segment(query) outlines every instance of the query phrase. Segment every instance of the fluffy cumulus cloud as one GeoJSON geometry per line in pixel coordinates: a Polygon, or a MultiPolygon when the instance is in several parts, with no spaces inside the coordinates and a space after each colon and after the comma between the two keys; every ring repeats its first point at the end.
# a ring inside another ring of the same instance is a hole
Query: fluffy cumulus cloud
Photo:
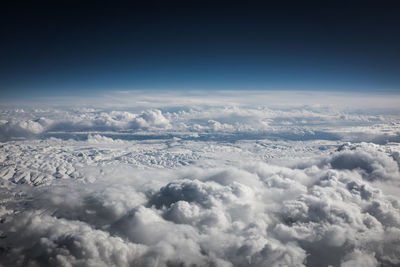
{"type": "Polygon", "coordinates": [[[399,194],[400,175],[397,158],[389,151],[383,150],[381,146],[369,144],[345,144],[316,159],[310,159],[301,164],[297,161],[284,165],[259,162],[250,164],[243,161],[238,167],[227,166],[208,168],[190,166],[178,168],[157,170],[153,169],[140,170],[131,166],[102,165],[97,173],[92,169],[81,170],[84,176],[95,172],[96,180],[56,179],[49,185],[34,187],[4,181],[2,186],[1,261],[2,265],[55,266],[285,266],[394,266],[400,264],[400,203],[396,194],[385,192],[384,183],[390,183],[399,194]]]}
{"type": "Polygon", "coordinates": [[[118,94],[114,96],[107,96],[97,101],[86,99],[89,104],[82,105],[79,100],[70,99],[71,103],[55,104],[30,103],[22,110],[19,105],[0,106],[0,142],[24,138],[33,139],[52,136],[66,139],[77,138],[76,133],[113,134],[144,134],[149,136],[176,135],[188,137],[198,135],[207,138],[215,139],[215,135],[228,135],[236,139],[251,139],[270,138],[299,141],[320,139],[321,140],[339,140],[357,142],[365,141],[380,144],[400,141],[399,120],[397,115],[399,111],[398,107],[389,104],[399,98],[395,96],[389,96],[383,100],[388,105],[367,109],[360,104],[371,100],[367,95],[352,96],[348,95],[341,96],[333,95],[328,97],[336,102],[325,104],[326,96],[314,96],[292,92],[284,97],[275,92],[264,93],[250,92],[237,92],[228,94],[218,93],[206,98],[202,95],[187,96],[183,93],[167,95],[160,94],[160,98],[155,98],[142,92],[142,94],[118,94]],[[325,103],[317,105],[309,103],[325,103]],[[308,102],[303,98],[307,96],[308,102]],[[343,103],[348,103],[345,107],[343,103]]]}
{"type": "Polygon", "coordinates": [[[57,110],[53,113],[45,114],[46,117],[39,117],[41,112],[29,114],[24,114],[6,119],[0,121],[0,140],[4,141],[17,138],[37,138],[49,132],[62,132],[66,133],[70,132],[111,131],[137,130],[158,129],[166,129],[170,127],[169,120],[164,116],[160,110],[156,109],[146,110],[138,114],[124,111],[94,112],[90,110],[77,111],[71,110],[65,111],[57,110]]]}
{"type": "Polygon", "coordinates": [[[162,100],[142,97],[132,106],[106,106],[74,107],[8,108],[1,111],[0,142],[0,266],[263,266],[400,266],[400,147],[396,137],[400,129],[397,113],[345,109],[323,106],[266,107],[261,100],[219,95],[214,102],[203,98],[167,96],[162,100]]]}
{"type": "Polygon", "coordinates": [[[0,120],[0,139],[7,139],[11,137],[31,137],[39,134],[46,130],[53,122],[49,119],[41,117],[43,118],[39,118],[32,120],[20,120],[16,119],[6,120],[0,120]]]}

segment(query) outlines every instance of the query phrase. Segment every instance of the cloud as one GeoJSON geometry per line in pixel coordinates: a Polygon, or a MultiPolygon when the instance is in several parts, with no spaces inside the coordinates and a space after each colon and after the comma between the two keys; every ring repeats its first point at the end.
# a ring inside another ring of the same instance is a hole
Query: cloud
{"type": "MultiPolygon", "coordinates": [[[[95,101],[90,105],[78,105],[80,100],[67,98],[70,102],[59,106],[49,103],[41,105],[41,109],[25,104],[25,109],[2,105],[0,128],[0,140],[5,141],[21,138],[38,139],[53,137],[67,139],[71,138],[78,139],[80,134],[85,133],[84,138],[89,134],[113,135],[117,134],[121,138],[135,138],[135,134],[143,134],[150,138],[156,138],[161,135],[169,136],[174,135],[187,138],[197,134],[203,138],[215,139],[216,135],[231,135],[230,140],[276,139],[301,141],[308,140],[338,140],[356,142],[366,141],[381,144],[399,141],[399,132],[398,109],[387,105],[383,106],[379,109],[357,105],[353,95],[331,95],[332,103],[324,102],[322,96],[315,97],[306,92],[288,92],[284,94],[287,104],[279,104],[282,92],[236,92],[235,94],[226,92],[198,92],[192,95],[174,93],[170,95],[159,94],[163,101],[143,92],[138,95],[133,92],[122,93],[95,101]],[[295,94],[300,99],[307,97],[312,101],[292,101],[295,94]],[[117,100],[124,104],[118,105],[117,100]],[[111,99],[114,104],[110,107],[111,99]]],[[[356,99],[370,100],[370,96],[362,95],[356,99]]],[[[388,103],[398,98],[394,96],[384,100],[388,103]]]]}
{"type": "Polygon", "coordinates": [[[379,264],[375,258],[374,255],[365,254],[358,250],[355,250],[355,251],[345,256],[344,261],[345,262],[342,262],[340,266],[342,267],[361,266],[372,267],[379,266],[379,264]]]}
{"type": "Polygon", "coordinates": [[[330,165],[334,169],[354,170],[357,169],[362,174],[363,178],[372,181],[385,179],[390,180],[399,180],[399,166],[394,157],[396,156],[388,157],[386,153],[375,146],[363,143],[358,146],[344,146],[340,147],[340,152],[330,159],[329,160],[330,165]]]}
{"type": "Polygon", "coordinates": [[[140,264],[144,263],[137,260],[141,256],[147,252],[146,246],[138,244],[129,243],[118,237],[112,237],[106,232],[94,229],[90,226],[82,222],[60,219],[50,215],[27,212],[16,217],[13,227],[20,231],[24,228],[22,236],[17,233],[12,233],[7,237],[12,239],[12,244],[21,242],[25,244],[26,248],[21,250],[10,248],[8,252],[10,258],[5,258],[2,263],[21,266],[19,265],[31,264],[39,266],[108,266],[112,265],[119,266],[128,266],[132,264],[140,264]]]}
{"type": "Polygon", "coordinates": [[[384,193],[380,188],[380,183],[391,183],[400,177],[398,166],[392,155],[377,145],[363,144],[355,145],[347,144],[332,152],[303,164],[284,166],[259,162],[255,163],[242,162],[241,166],[224,166],[209,168],[191,166],[175,169],[157,169],[139,170],[135,167],[106,165],[81,170],[83,177],[91,173],[98,178],[92,181],[68,179],[54,180],[50,185],[37,187],[6,184],[1,188],[5,210],[1,216],[4,220],[0,227],[4,237],[0,241],[3,253],[1,264],[20,265],[24,264],[62,266],[66,265],[125,266],[176,266],[181,265],[250,266],[350,266],[359,264],[367,266],[392,266],[400,263],[399,245],[400,235],[400,207],[398,198],[384,193]],[[10,197],[18,188],[23,201],[10,197]],[[343,156],[348,160],[345,165],[336,163],[343,156]]]}
{"type": "MultiPolygon", "coordinates": [[[[325,94],[316,98],[307,93],[285,94],[271,94],[252,92],[248,95],[219,92],[214,98],[200,94],[147,95],[143,92],[135,97],[128,93],[110,97],[110,103],[102,99],[81,106],[69,103],[63,105],[49,104],[38,107],[2,107],[0,128],[0,266],[326,266],[395,266],[400,264],[400,169],[400,152],[397,140],[399,127],[397,100],[379,99],[378,103],[392,103],[389,109],[377,111],[378,104],[353,103],[357,97],[349,95],[331,95],[336,102],[332,104],[325,94]],[[317,98],[324,105],[313,105],[317,98]],[[284,103],[274,103],[278,98],[284,103]]],[[[372,97],[362,96],[368,103],[372,97]]]]}
{"type": "Polygon", "coordinates": [[[156,110],[148,110],[144,112],[137,117],[135,119],[132,123],[133,127],[136,128],[148,128],[150,127],[165,128],[169,126],[169,120],[165,118],[160,110],[154,109],[156,110]]]}
{"type": "Polygon", "coordinates": [[[8,120],[0,120],[0,140],[6,140],[12,137],[32,137],[42,133],[44,131],[53,123],[51,119],[43,118],[39,118],[32,120],[18,120],[14,119],[8,120]]]}
{"type": "Polygon", "coordinates": [[[53,116],[53,119],[42,117],[31,119],[26,119],[25,116],[21,117],[13,117],[9,120],[2,120],[0,123],[0,140],[6,141],[15,138],[39,138],[49,132],[67,133],[72,132],[111,131],[137,130],[148,129],[162,129],[170,127],[169,120],[164,116],[160,110],[155,109],[153,110],[146,110],[139,114],[123,111],[116,111],[95,113],[95,112],[84,110],[81,112],[71,110],[66,113],[58,112],[49,116],[53,116]]]}

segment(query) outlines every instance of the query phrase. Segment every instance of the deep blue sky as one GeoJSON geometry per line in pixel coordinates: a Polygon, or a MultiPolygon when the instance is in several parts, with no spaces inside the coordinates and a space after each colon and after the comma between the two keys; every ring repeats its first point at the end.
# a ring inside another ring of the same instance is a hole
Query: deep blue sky
{"type": "Polygon", "coordinates": [[[241,2],[215,3],[203,1],[161,2],[143,1],[139,4],[132,1],[77,2],[71,1],[48,3],[15,1],[12,6],[5,4],[0,8],[1,37],[0,46],[0,92],[3,97],[29,95],[64,95],[84,93],[94,93],[99,90],[156,89],[274,89],[307,90],[400,91],[400,22],[399,9],[394,6],[395,1],[356,2],[342,1],[282,1],[277,5],[246,1],[241,2]]]}

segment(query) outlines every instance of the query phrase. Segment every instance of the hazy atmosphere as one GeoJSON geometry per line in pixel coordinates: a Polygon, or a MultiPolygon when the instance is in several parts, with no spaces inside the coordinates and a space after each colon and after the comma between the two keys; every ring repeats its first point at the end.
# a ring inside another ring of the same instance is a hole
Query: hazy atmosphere
{"type": "Polygon", "coordinates": [[[6,3],[0,12],[0,266],[308,266],[313,267],[400,266],[400,21],[397,9],[388,2],[284,2],[280,5],[255,2],[154,2],[116,1],[47,3],[38,1],[6,3]]]}

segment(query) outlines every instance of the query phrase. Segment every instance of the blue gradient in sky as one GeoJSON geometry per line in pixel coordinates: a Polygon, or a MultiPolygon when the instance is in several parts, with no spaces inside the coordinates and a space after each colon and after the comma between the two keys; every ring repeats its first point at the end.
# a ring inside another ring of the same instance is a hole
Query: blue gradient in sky
{"type": "Polygon", "coordinates": [[[5,97],[17,97],[37,95],[66,95],[98,92],[108,90],[188,90],[192,89],[211,90],[307,90],[400,92],[400,19],[393,8],[385,4],[353,4],[337,1],[324,5],[312,3],[295,3],[279,6],[263,6],[259,4],[212,4],[205,2],[143,4],[122,1],[114,3],[82,4],[64,4],[19,6],[3,11],[0,21],[3,40],[0,44],[0,96],[5,97]]]}

